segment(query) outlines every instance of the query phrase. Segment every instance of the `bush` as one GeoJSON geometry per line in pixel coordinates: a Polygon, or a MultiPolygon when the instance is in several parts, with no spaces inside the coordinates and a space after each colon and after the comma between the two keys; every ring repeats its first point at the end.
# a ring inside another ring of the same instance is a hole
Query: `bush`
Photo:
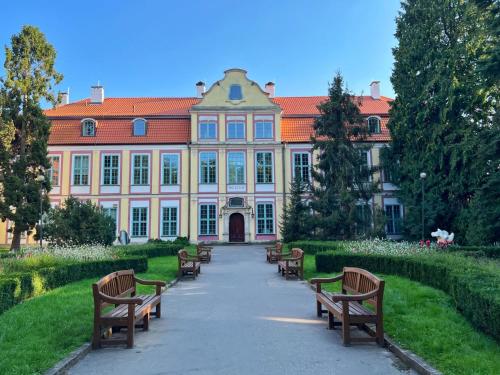
{"type": "Polygon", "coordinates": [[[63,207],[57,207],[49,211],[47,223],[43,227],[44,238],[48,241],[56,244],[60,246],[73,246],[85,244],[100,244],[108,246],[112,244],[115,239],[116,226],[112,218],[104,214],[101,208],[89,201],[85,201],[81,202],[74,197],[68,197],[65,202],[63,207]]]}
{"type": "Polygon", "coordinates": [[[483,262],[445,254],[439,254],[425,257],[421,256],[404,256],[364,254],[354,254],[342,252],[326,252],[315,255],[317,272],[340,272],[344,266],[360,267],[376,273],[382,273],[402,276],[442,290],[450,295],[455,302],[457,309],[478,329],[492,336],[500,342],[500,275],[496,264],[492,262],[483,262]]]}
{"type": "Polygon", "coordinates": [[[313,255],[317,253],[326,251],[331,250],[341,250],[342,246],[341,242],[335,241],[307,241],[297,241],[291,242],[287,244],[289,250],[290,249],[295,248],[299,248],[303,250],[305,254],[309,254],[313,255]]]}
{"type": "Polygon", "coordinates": [[[477,257],[500,258],[500,246],[450,246],[445,250],[448,252],[460,252],[467,256],[477,257]]]}
{"type": "Polygon", "coordinates": [[[44,268],[29,272],[12,273],[0,278],[0,314],[16,304],[28,298],[42,294],[47,291],[64,285],[72,282],[88,278],[103,276],[116,270],[129,269],[134,269],[135,272],[143,272],[147,270],[147,258],[143,257],[131,257],[127,258],[112,260],[101,260],[82,263],[70,263],[44,268]]]}
{"type": "Polygon", "coordinates": [[[118,254],[126,256],[144,256],[148,258],[158,257],[163,256],[176,256],[179,250],[183,249],[185,247],[182,245],[169,242],[155,240],[144,244],[137,245],[135,244],[131,244],[117,247],[118,254]]]}

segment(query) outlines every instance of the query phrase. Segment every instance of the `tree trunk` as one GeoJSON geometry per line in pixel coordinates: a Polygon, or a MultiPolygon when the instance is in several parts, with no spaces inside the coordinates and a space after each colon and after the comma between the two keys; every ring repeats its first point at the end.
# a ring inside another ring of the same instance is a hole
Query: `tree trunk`
{"type": "Polygon", "coordinates": [[[13,236],[11,244],[10,251],[16,252],[20,250],[21,244],[21,232],[14,227],[13,234],[13,236]]]}

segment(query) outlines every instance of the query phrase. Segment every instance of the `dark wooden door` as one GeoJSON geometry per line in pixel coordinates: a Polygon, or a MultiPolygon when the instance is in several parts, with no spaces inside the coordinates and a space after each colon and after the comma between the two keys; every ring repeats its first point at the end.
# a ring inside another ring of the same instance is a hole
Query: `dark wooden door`
{"type": "Polygon", "coordinates": [[[244,229],[244,218],[242,214],[238,213],[234,213],[230,216],[229,223],[229,241],[232,242],[244,242],[245,238],[244,229]]]}

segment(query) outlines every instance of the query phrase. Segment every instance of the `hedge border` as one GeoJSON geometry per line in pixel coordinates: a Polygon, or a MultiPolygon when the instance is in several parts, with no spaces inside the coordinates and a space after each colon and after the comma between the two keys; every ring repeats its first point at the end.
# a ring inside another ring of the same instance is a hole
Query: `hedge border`
{"type": "Polygon", "coordinates": [[[401,276],[444,291],[452,297],[456,307],[474,327],[500,341],[500,288],[498,275],[474,265],[472,261],[464,259],[464,262],[453,262],[444,256],[433,256],[428,258],[404,256],[353,254],[341,252],[324,252],[315,255],[317,272],[340,272],[344,266],[360,267],[375,272],[401,276]]]}
{"type": "Polygon", "coordinates": [[[77,281],[87,278],[102,276],[117,270],[126,269],[133,269],[137,272],[143,272],[147,270],[148,266],[146,257],[128,257],[119,259],[72,263],[53,267],[43,268],[29,272],[22,272],[10,274],[0,277],[0,314],[17,304],[29,298],[41,295],[49,290],[77,281]]]}
{"type": "Polygon", "coordinates": [[[303,250],[307,254],[314,255],[320,252],[328,251],[333,250],[342,250],[342,246],[339,242],[335,241],[313,241],[301,240],[299,241],[295,241],[287,243],[288,249],[295,248],[299,248],[303,250]]]}
{"type": "Polygon", "coordinates": [[[179,250],[184,249],[184,245],[179,244],[152,242],[148,243],[139,245],[132,244],[121,246],[117,249],[118,254],[125,256],[144,256],[148,258],[167,256],[176,256],[179,250]]]}

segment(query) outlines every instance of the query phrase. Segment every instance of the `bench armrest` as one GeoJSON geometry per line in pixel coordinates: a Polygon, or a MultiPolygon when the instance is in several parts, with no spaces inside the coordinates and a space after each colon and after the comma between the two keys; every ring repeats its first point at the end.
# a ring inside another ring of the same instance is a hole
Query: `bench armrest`
{"type": "Polygon", "coordinates": [[[379,293],[379,289],[377,289],[373,291],[368,293],[356,295],[337,294],[333,294],[332,297],[333,302],[346,301],[361,301],[369,299],[374,297],[378,295],[379,293]]]}
{"type": "Polygon", "coordinates": [[[132,298],[111,297],[99,292],[99,296],[102,301],[112,304],[137,304],[141,305],[143,302],[143,300],[139,298],[131,297],[132,298]]]}
{"type": "Polygon", "coordinates": [[[316,292],[319,293],[321,292],[321,284],[326,283],[331,283],[336,282],[343,279],[343,274],[330,278],[314,278],[310,280],[311,285],[312,284],[316,284],[316,292]]]}
{"type": "Polygon", "coordinates": [[[166,286],[166,282],[157,280],[145,280],[135,277],[135,281],[143,285],[155,285],[162,286],[162,287],[166,286]]]}

